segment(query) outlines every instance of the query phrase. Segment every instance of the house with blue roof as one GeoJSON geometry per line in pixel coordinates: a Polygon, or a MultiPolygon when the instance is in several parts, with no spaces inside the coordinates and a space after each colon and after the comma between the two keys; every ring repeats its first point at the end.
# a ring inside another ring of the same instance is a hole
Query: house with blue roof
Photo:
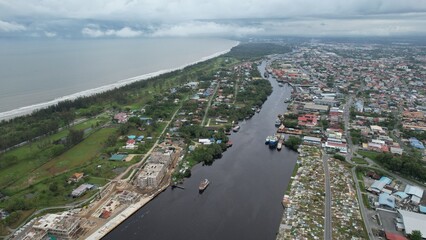
{"type": "Polygon", "coordinates": [[[379,181],[386,183],[385,184],[385,185],[389,185],[392,181],[390,178],[383,176],[382,176],[379,181]]]}
{"type": "Polygon", "coordinates": [[[415,148],[419,149],[424,150],[425,148],[422,142],[421,142],[417,139],[413,137],[412,137],[408,140],[410,141],[410,145],[415,148]]]}
{"type": "Polygon", "coordinates": [[[386,185],[388,185],[393,181],[389,178],[384,176],[379,179],[381,180],[377,180],[370,186],[369,191],[373,192],[377,194],[381,193],[386,185]]]}
{"type": "Polygon", "coordinates": [[[399,191],[392,194],[396,197],[396,200],[401,201],[408,198],[410,196],[404,192],[399,191]]]}
{"type": "Polygon", "coordinates": [[[378,203],[380,207],[382,207],[390,209],[395,209],[395,198],[387,193],[381,193],[379,196],[379,198],[378,203]]]}

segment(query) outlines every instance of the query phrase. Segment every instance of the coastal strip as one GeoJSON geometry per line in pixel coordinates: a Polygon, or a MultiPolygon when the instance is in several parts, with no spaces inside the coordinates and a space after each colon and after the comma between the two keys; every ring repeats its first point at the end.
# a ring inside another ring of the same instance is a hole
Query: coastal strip
{"type": "Polygon", "coordinates": [[[237,43],[229,48],[229,49],[209,55],[191,63],[185,64],[181,66],[174,68],[161,70],[154,72],[141,75],[117,81],[117,82],[107,85],[78,92],[73,94],[57,98],[50,101],[35,104],[11,110],[10,111],[0,112],[0,121],[5,120],[9,120],[16,117],[31,114],[33,111],[49,107],[63,101],[70,100],[74,100],[81,97],[87,97],[98,93],[102,93],[111,90],[125,86],[135,82],[149,79],[157,76],[175,71],[181,70],[187,67],[203,62],[227,53],[234,47],[240,44],[240,42],[235,42],[237,43]]]}

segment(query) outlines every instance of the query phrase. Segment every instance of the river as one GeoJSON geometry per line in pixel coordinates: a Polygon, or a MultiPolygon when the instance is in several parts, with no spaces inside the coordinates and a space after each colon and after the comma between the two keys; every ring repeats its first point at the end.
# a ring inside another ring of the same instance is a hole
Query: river
{"type": "MultiPolygon", "coordinates": [[[[282,101],[291,95],[291,88],[287,84],[280,88],[274,79],[268,78],[273,87],[273,91],[264,104],[260,113],[256,114],[249,120],[240,123],[241,129],[238,133],[233,133],[230,137],[234,144],[224,153],[222,158],[217,160],[210,166],[196,165],[192,170],[192,176],[183,183],[184,189],[167,189],[102,239],[153,239],[157,240],[168,239],[178,240],[183,239],[275,239],[283,212],[281,201],[290,180],[297,158],[297,153],[284,148],[279,152],[275,150],[270,150],[264,143],[266,136],[273,134],[276,130],[274,123],[277,115],[285,112],[287,104],[282,101]],[[199,194],[198,189],[199,182],[206,177],[211,183],[203,194],[199,194]]],[[[265,61],[259,68],[262,75],[265,67],[265,61]]]]}

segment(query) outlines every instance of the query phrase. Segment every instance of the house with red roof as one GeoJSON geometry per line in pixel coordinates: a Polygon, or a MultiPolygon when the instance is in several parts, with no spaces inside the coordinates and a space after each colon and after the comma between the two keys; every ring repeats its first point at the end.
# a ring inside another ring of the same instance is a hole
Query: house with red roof
{"type": "Polygon", "coordinates": [[[314,114],[305,114],[303,115],[298,117],[298,125],[300,126],[309,127],[313,127],[317,126],[318,122],[318,116],[314,114]]]}

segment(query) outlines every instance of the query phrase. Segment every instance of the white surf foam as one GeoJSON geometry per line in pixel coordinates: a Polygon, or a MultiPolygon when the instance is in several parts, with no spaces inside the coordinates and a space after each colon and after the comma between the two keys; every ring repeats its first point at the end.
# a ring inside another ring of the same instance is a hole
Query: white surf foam
{"type": "MultiPolygon", "coordinates": [[[[202,58],[194,62],[180,66],[180,67],[162,70],[133,77],[117,81],[117,82],[107,85],[78,92],[73,94],[57,98],[53,100],[45,102],[22,107],[8,111],[2,112],[0,114],[0,120],[8,120],[12,118],[29,114],[36,110],[46,108],[50,106],[54,105],[62,101],[69,100],[73,100],[82,97],[89,96],[95,94],[100,93],[117,88],[139,81],[144,80],[177,70],[181,70],[186,67],[214,58],[227,53],[231,50],[229,49],[224,51],[218,52],[208,56],[202,58]]],[[[236,46],[240,43],[238,42],[233,46],[231,48],[236,46]]]]}

